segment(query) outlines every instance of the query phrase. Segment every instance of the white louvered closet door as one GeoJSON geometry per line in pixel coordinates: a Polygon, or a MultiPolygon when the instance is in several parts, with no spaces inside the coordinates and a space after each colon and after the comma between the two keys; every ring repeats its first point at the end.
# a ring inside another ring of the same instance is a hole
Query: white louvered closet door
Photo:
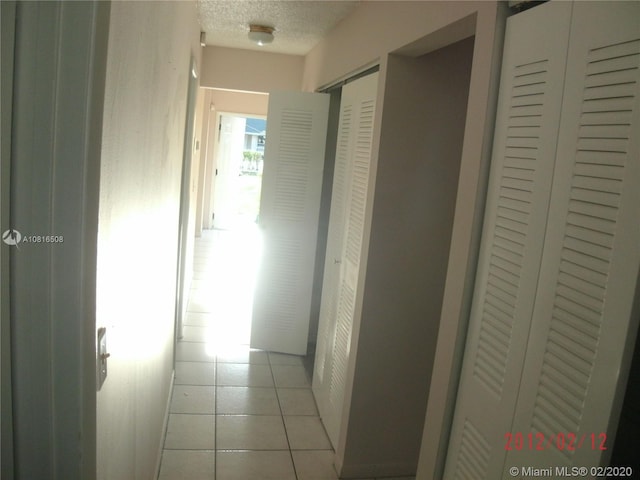
{"type": "Polygon", "coordinates": [[[333,285],[325,285],[319,329],[319,342],[325,342],[327,348],[321,378],[317,367],[314,376],[314,393],[317,399],[322,419],[332,444],[337,448],[343,414],[348,364],[350,360],[351,337],[354,319],[356,291],[358,287],[362,243],[364,234],[364,221],[369,180],[378,76],[377,72],[348,83],[343,87],[341,101],[341,117],[337,162],[343,162],[340,157],[343,153],[347,155],[344,172],[344,180],[336,177],[336,181],[347,187],[335,193],[342,196],[337,199],[335,216],[333,194],[328,245],[333,245],[336,256],[331,258],[327,254],[327,263],[325,271],[333,285]],[[323,334],[327,339],[320,339],[323,334]]]}
{"type": "Polygon", "coordinates": [[[507,27],[490,180],[472,311],[444,478],[477,480],[501,478],[505,459],[504,434],[510,430],[517,399],[533,308],[534,294],[540,266],[557,140],[571,9],[569,2],[551,2],[510,18],[507,27]]]}
{"type": "Polygon", "coordinates": [[[315,257],[329,102],[329,95],[297,92],[279,92],[270,94],[260,212],[260,223],[263,239],[262,259],[255,292],[250,347],[292,354],[305,355],[307,347],[315,257]]]}
{"type": "Polygon", "coordinates": [[[321,416],[326,416],[329,405],[329,390],[333,357],[333,342],[336,324],[335,320],[340,272],[340,260],[342,255],[346,200],[349,178],[348,174],[353,145],[352,131],[354,115],[357,111],[353,96],[342,94],[341,99],[335,161],[325,261],[322,293],[313,377],[313,392],[321,416]]]}
{"type": "Polygon", "coordinates": [[[513,428],[514,432],[530,432],[546,440],[543,451],[525,449],[508,453],[506,465],[553,465],[594,466],[606,463],[611,452],[622,396],[625,384],[618,381],[633,344],[638,320],[631,317],[640,260],[640,8],[639,2],[617,2],[613,3],[576,2],[573,11],[565,91],[547,234],[531,332],[523,376],[530,380],[522,385],[513,428]],[[599,449],[606,436],[606,450],[599,449]]]}
{"type": "Polygon", "coordinates": [[[494,160],[481,260],[445,478],[511,478],[510,467],[587,467],[606,463],[610,450],[599,450],[605,435],[611,443],[625,383],[619,379],[635,339],[637,320],[630,317],[640,265],[640,165],[639,153],[640,5],[636,2],[551,2],[509,19],[494,152],[494,160]],[[539,47],[541,39],[531,35],[532,29],[550,39],[571,32],[568,45],[555,45],[549,58],[566,57],[566,69],[546,69],[550,79],[564,84],[561,97],[544,106],[541,125],[557,129],[557,136],[541,128],[515,137],[532,139],[549,149],[537,160],[542,176],[522,191],[535,193],[537,188],[551,193],[550,200],[534,199],[521,222],[524,228],[520,251],[504,242],[499,219],[505,179],[512,177],[506,164],[513,135],[513,103],[517,90],[505,75],[530,51],[539,47]],[[560,104],[560,122],[546,118],[546,110],[560,104]],[[507,443],[505,435],[519,436],[525,441],[507,443]],[[523,259],[515,270],[513,261],[503,262],[506,257],[523,259]],[[568,24],[559,13],[571,10],[568,24]]]}

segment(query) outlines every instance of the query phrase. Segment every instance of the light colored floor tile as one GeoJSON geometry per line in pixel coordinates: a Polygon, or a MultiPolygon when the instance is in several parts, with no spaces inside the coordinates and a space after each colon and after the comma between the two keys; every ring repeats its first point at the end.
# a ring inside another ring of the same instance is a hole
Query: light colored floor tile
{"type": "Polygon", "coordinates": [[[211,347],[208,344],[200,342],[189,342],[179,341],[176,346],[176,361],[197,362],[215,362],[215,353],[211,347]]]}
{"type": "Polygon", "coordinates": [[[267,365],[269,362],[267,352],[256,350],[252,350],[246,345],[239,345],[222,349],[218,352],[217,361],[223,363],[246,363],[267,365]]]}
{"type": "Polygon", "coordinates": [[[278,388],[277,391],[279,401],[281,409],[283,415],[308,415],[317,416],[318,412],[311,388],[278,388]]]}
{"type": "Polygon", "coordinates": [[[215,414],[215,386],[209,386],[175,385],[170,408],[170,413],[210,414],[215,414]]]}
{"type": "MultiPolygon", "coordinates": [[[[213,311],[213,306],[210,304],[214,302],[206,302],[196,299],[189,299],[187,306],[187,311],[190,312],[205,312],[205,313],[213,311]]],[[[199,278],[206,278],[204,273],[201,273],[202,276],[199,278]]],[[[194,278],[198,273],[199,272],[194,272],[194,278]]]]}
{"type": "Polygon", "coordinates": [[[273,386],[273,379],[269,365],[222,363],[217,363],[217,370],[218,375],[217,382],[218,386],[256,386],[269,387],[273,386]]]}
{"type": "Polygon", "coordinates": [[[212,313],[192,312],[187,312],[184,318],[183,323],[184,325],[201,326],[208,326],[212,325],[214,321],[214,317],[212,313]]]}
{"type": "MultiPolygon", "coordinates": [[[[193,280],[192,278],[191,285],[191,291],[198,290],[206,290],[209,283],[200,279],[198,280],[193,280]]],[[[198,263],[205,265],[209,265],[207,261],[206,256],[200,256],[198,259],[194,253],[194,267],[198,263]]]]}
{"type": "Polygon", "coordinates": [[[272,365],[273,376],[275,381],[276,387],[311,387],[311,384],[308,378],[304,367],[300,365],[272,365]]]}
{"type": "Polygon", "coordinates": [[[215,480],[215,452],[206,450],[163,450],[160,474],[157,480],[215,480]]]}
{"type": "Polygon", "coordinates": [[[207,281],[211,276],[212,275],[208,272],[204,271],[194,271],[192,276],[193,280],[203,280],[207,281]]]}
{"type": "Polygon", "coordinates": [[[217,387],[217,394],[216,413],[221,414],[240,414],[263,415],[280,415],[280,410],[276,393],[275,388],[269,387],[217,387]]]}
{"type": "Polygon", "coordinates": [[[200,326],[184,325],[183,328],[183,336],[180,341],[187,342],[196,342],[211,343],[213,339],[214,331],[212,328],[200,326]]]}
{"type": "Polygon", "coordinates": [[[176,362],[175,373],[175,385],[215,385],[215,363],[195,362],[176,362]]]}
{"type": "Polygon", "coordinates": [[[292,355],[270,352],[269,353],[269,360],[272,365],[296,365],[303,366],[303,357],[296,355],[292,355]]]}
{"type": "Polygon", "coordinates": [[[211,264],[211,259],[206,257],[207,256],[202,256],[196,259],[194,255],[193,267],[193,271],[206,271],[211,264]]]}
{"type": "Polygon", "coordinates": [[[400,477],[381,477],[378,479],[376,480],[416,480],[416,477],[414,476],[402,476],[400,477]]]}
{"type": "Polygon", "coordinates": [[[215,285],[200,278],[199,282],[203,282],[210,285],[210,288],[196,289],[191,289],[189,296],[189,301],[193,301],[211,308],[215,308],[217,301],[219,301],[219,295],[217,295],[214,289],[215,285]]]}
{"type": "MultiPolygon", "coordinates": [[[[216,324],[213,335],[213,343],[217,352],[222,356],[228,351],[230,345],[247,347],[250,339],[250,322],[231,318],[226,316],[216,324]]],[[[243,360],[237,363],[248,363],[243,360]]],[[[269,363],[265,361],[264,364],[269,363]]]]}
{"type": "Polygon", "coordinates": [[[216,480],[297,480],[289,451],[253,451],[251,452],[217,452],[216,457],[216,480]]]}
{"type": "Polygon", "coordinates": [[[315,451],[312,450],[308,451],[293,451],[292,454],[298,480],[339,480],[333,465],[334,459],[334,452],[330,450],[321,450],[315,451]]]}
{"type": "Polygon", "coordinates": [[[219,450],[277,450],[288,449],[288,444],[281,416],[265,416],[251,415],[249,416],[217,416],[216,423],[216,445],[219,450]]]}
{"type": "Polygon", "coordinates": [[[170,414],[167,429],[165,444],[165,449],[186,449],[191,450],[196,449],[211,450],[215,449],[215,415],[170,414]]]}
{"type": "Polygon", "coordinates": [[[284,420],[289,441],[292,450],[320,450],[331,449],[331,445],[323,426],[319,417],[305,416],[285,416],[284,420]]]}

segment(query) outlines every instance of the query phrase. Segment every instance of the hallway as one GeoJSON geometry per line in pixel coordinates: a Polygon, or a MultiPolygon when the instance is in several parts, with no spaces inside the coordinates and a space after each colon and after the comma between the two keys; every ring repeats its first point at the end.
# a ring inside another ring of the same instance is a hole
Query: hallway
{"type": "MultiPolygon", "coordinates": [[[[175,378],[159,480],[338,480],[333,465],[333,450],[320,420],[311,388],[313,355],[302,357],[249,349],[252,292],[260,254],[258,229],[252,222],[231,230],[205,230],[196,241],[194,257],[194,274],[182,339],[177,344],[175,378]]],[[[385,478],[385,480],[415,480],[413,477],[385,478]]]]}
{"type": "Polygon", "coordinates": [[[175,381],[159,479],[167,480],[188,479],[244,480],[259,479],[298,480],[331,480],[337,478],[332,466],[333,452],[319,417],[311,390],[310,375],[305,369],[302,357],[252,350],[248,348],[254,275],[259,255],[257,229],[251,225],[234,231],[213,230],[204,231],[202,237],[196,240],[194,275],[182,340],[177,345],[175,381]]]}

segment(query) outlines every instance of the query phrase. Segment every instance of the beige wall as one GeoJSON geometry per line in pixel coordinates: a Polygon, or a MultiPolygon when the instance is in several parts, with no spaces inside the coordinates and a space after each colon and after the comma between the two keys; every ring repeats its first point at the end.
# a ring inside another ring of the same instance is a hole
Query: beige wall
{"type": "Polygon", "coordinates": [[[304,57],[300,56],[260,52],[249,50],[207,46],[203,50],[203,67],[201,83],[202,87],[236,90],[254,92],[269,92],[283,90],[299,90],[301,85],[304,57]]]}
{"type": "Polygon", "coordinates": [[[97,478],[102,479],[155,478],[163,434],[163,426],[171,385],[173,362],[176,263],[181,172],[190,59],[193,53],[199,63],[199,31],[194,4],[190,2],[112,2],[111,11],[104,116],[100,195],[97,273],[97,327],[106,327],[109,353],[108,377],[97,398],[97,478]]]}
{"type": "Polygon", "coordinates": [[[268,108],[268,94],[222,90],[218,89],[211,89],[211,103],[215,111],[242,114],[262,116],[266,116],[268,108]]]}
{"type": "MultiPolygon", "coordinates": [[[[330,35],[313,48],[305,58],[305,64],[302,85],[303,91],[313,91],[362,68],[376,63],[388,53],[405,46],[461,19],[477,12],[482,15],[489,14],[495,9],[495,2],[407,1],[370,1],[362,3],[332,31],[330,35]]],[[[435,48],[451,43],[446,41],[435,48]]]]}

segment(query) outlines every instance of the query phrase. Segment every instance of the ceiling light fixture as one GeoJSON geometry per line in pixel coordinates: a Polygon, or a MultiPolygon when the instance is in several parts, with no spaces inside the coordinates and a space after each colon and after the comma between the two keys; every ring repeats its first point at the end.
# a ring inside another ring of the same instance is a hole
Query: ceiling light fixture
{"type": "Polygon", "coordinates": [[[269,26],[255,25],[251,24],[248,36],[250,40],[260,46],[268,44],[272,42],[274,38],[273,31],[274,33],[274,28],[269,26]]]}

